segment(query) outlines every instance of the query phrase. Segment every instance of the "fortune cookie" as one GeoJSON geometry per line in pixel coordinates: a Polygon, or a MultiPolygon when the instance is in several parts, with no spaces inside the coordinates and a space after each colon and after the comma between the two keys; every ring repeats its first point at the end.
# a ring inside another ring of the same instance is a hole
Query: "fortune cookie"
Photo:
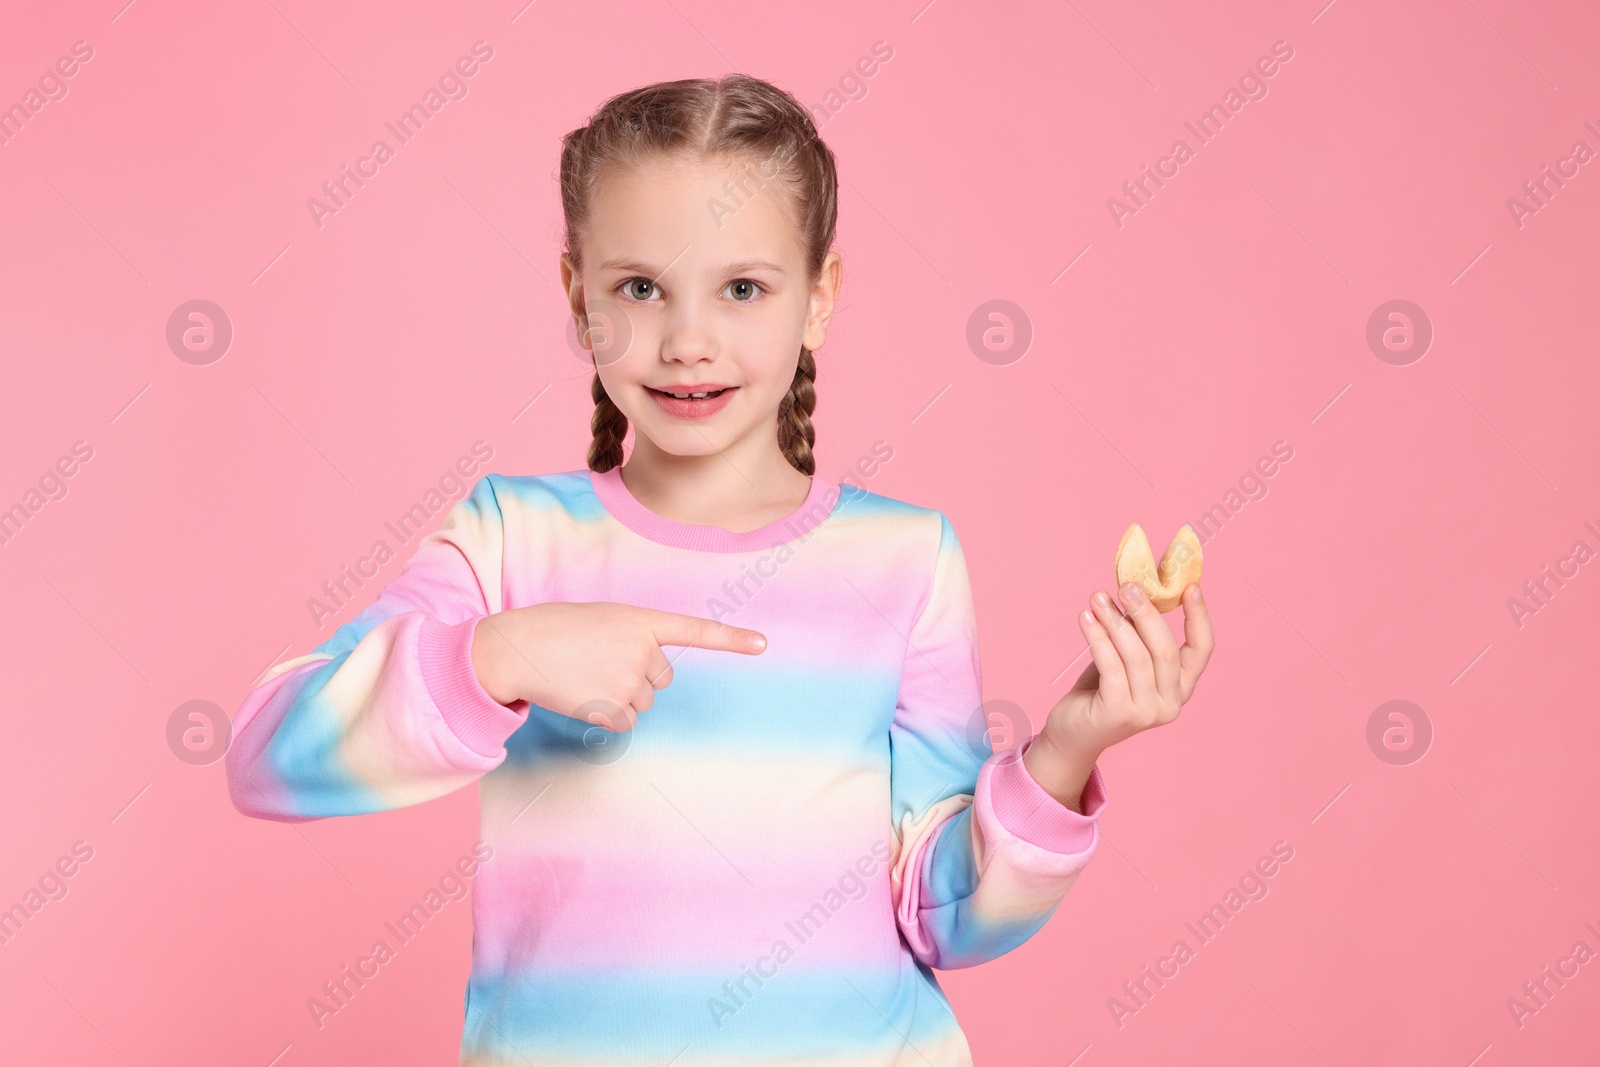
{"type": "Polygon", "coordinates": [[[1117,549],[1114,566],[1117,588],[1130,581],[1139,586],[1159,613],[1169,612],[1178,605],[1187,586],[1200,581],[1202,568],[1201,546],[1191,526],[1186,524],[1181,527],[1163,554],[1158,565],[1155,561],[1148,539],[1140,526],[1136,522],[1128,527],[1117,549]]]}

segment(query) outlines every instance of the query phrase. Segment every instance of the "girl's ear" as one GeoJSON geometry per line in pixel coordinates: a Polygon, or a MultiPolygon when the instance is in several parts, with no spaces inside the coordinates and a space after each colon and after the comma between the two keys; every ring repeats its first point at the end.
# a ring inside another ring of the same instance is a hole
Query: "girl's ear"
{"type": "Polygon", "coordinates": [[[579,322],[581,336],[582,318],[585,313],[585,304],[582,294],[582,283],[575,264],[567,253],[562,253],[559,262],[562,286],[566,290],[572,312],[579,322]]]}
{"type": "Polygon", "coordinates": [[[817,279],[812,285],[808,307],[808,317],[802,343],[807,350],[816,351],[825,343],[827,328],[835,311],[839,289],[842,283],[842,258],[839,253],[830,250],[822,263],[817,279]]]}

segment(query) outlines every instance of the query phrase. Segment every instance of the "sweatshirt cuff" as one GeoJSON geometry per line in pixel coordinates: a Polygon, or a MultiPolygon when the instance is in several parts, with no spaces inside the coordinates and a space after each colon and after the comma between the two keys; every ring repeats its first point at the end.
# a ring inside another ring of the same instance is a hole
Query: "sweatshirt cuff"
{"type": "Polygon", "coordinates": [[[1030,738],[1016,748],[996,758],[989,777],[989,798],[993,813],[1006,830],[1017,837],[1049,851],[1066,854],[1086,851],[1095,842],[1097,819],[1107,802],[1103,781],[1098,764],[1094,766],[1081,794],[1082,815],[1065,806],[1035,781],[1023,762],[1022,756],[1031,742],[1030,738]]]}
{"type": "Polygon", "coordinates": [[[466,746],[479,755],[491,757],[500,753],[506,741],[525,720],[526,701],[520,700],[509,706],[498,703],[484,690],[472,663],[471,652],[475,629],[482,616],[476,616],[455,624],[447,624],[425,616],[418,631],[418,651],[421,674],[429,694],[449,728],[466,746]]]}

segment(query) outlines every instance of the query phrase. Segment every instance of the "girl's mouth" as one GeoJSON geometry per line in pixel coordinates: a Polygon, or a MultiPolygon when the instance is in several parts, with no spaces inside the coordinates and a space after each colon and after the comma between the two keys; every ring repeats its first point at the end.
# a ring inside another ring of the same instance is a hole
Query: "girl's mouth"
{"type": "Polygon", "coordinates": [[[673,417],[689,419],[703,419],[712,416],[728,405],[737,387],[727,387],[717,390],[695,394],[680,393],[676,394],[652,388],[646,387],[660,410],[673,417]]]}

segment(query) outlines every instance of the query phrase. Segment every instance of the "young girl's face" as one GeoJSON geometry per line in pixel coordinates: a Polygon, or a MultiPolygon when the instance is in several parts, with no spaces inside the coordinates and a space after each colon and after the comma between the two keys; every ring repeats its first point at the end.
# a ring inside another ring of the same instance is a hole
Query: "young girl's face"
{"type": "Polygon", "coordinates": [[[562,275],[582,337],[589,326],[597,371],[608,395],[641,435],[673,455],[709,455],[749,440],[776,449],[776,410],[791,386],[802,345],[812,350],[822,347],[840,283],[840,256],[830,251],[815,282],[807,276],[804,250],[787,192],[773,181],[763,186],[754,163],[713,161],[683,156],[608,170],[597,186],[581,250],[584,267],[580,273],[563,254],[562,275]],[[723,389],[721,395],[683,402],[663,394],[723,389]]]}

